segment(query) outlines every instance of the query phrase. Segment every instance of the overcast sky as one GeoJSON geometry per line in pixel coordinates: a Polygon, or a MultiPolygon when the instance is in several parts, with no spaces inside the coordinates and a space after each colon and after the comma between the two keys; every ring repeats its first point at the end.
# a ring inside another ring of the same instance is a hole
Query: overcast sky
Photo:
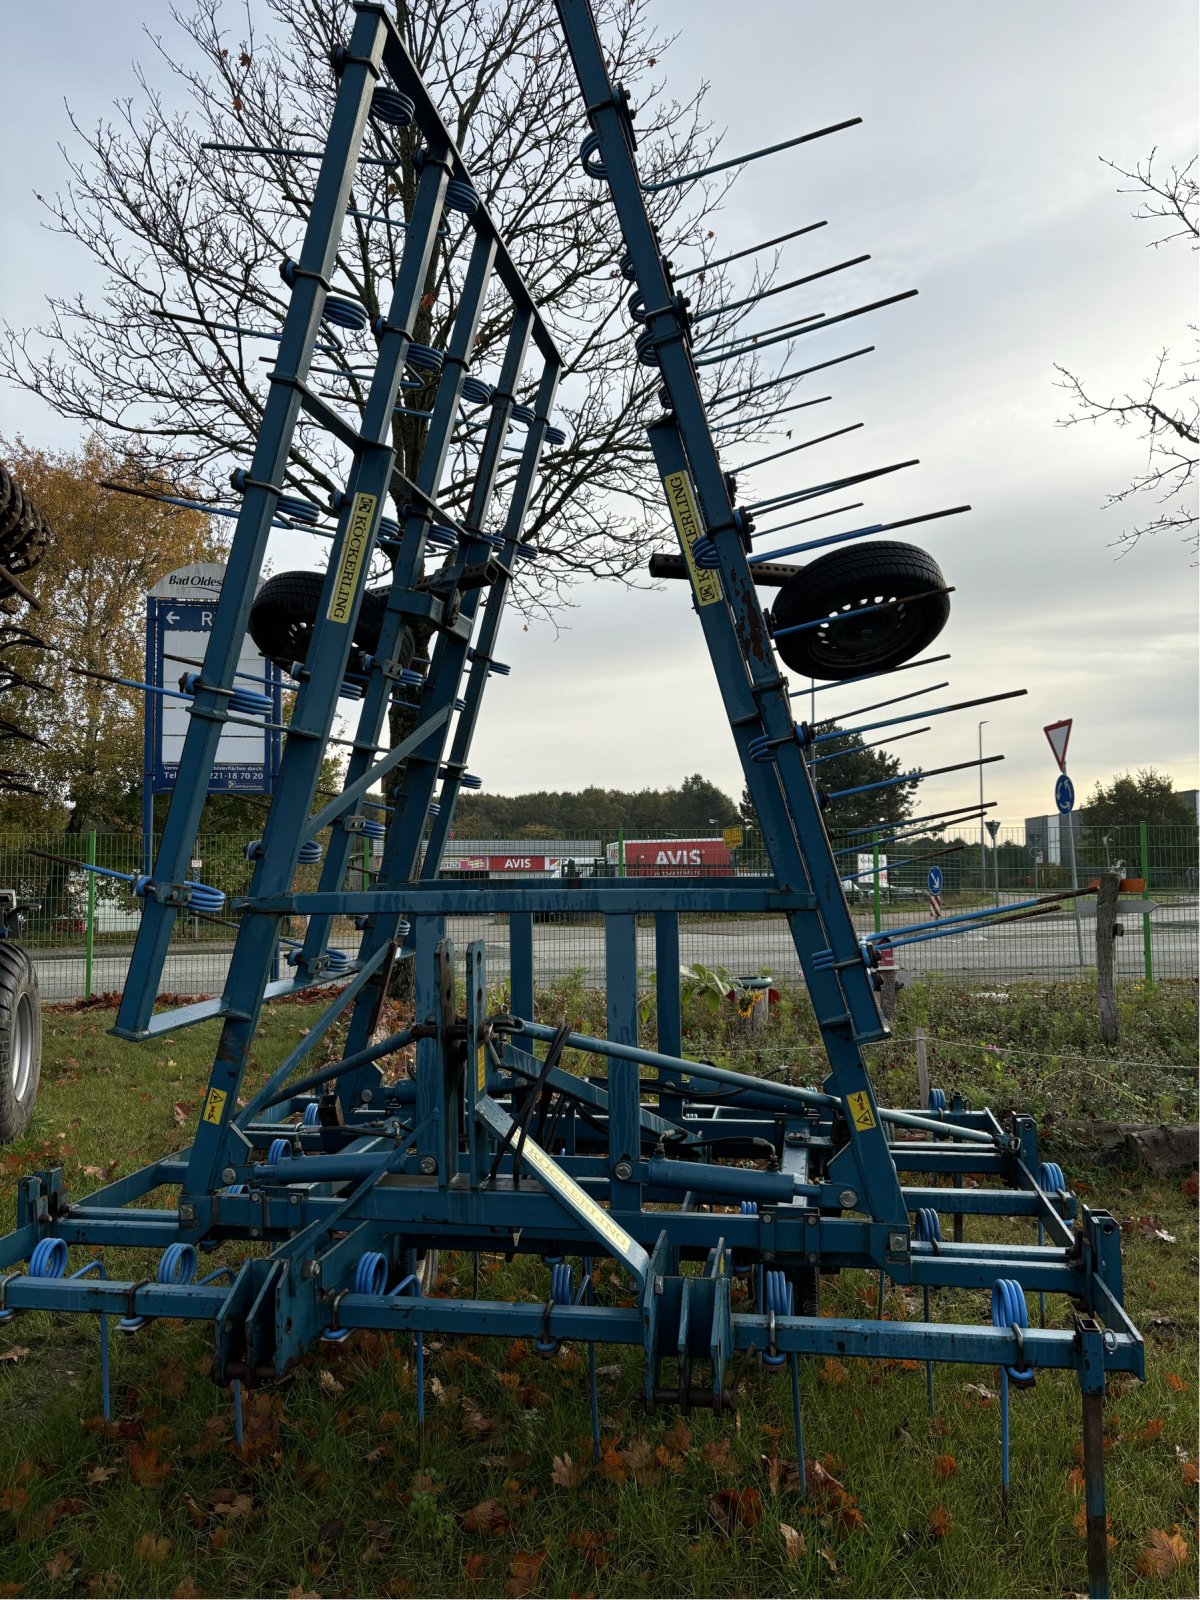
{"type": "MultiPolygon", "coordinates": [[[[951,687],[929,703],[1026,687],[1028,698],[934,720],[933,731],[899,748],[930,767],[974,757],[981,714],[985,754],[1007,754],[984,778],[1006,821],[1051,809],[1055,770],[1042,725],[1074,717],[1068,764],[1080,795],[1118,770],[1157,766],[1183,788],[1196,787],[1197,668],[1196,575],[1188,550],[1170,538],[1144,542],[1120,561],[1111,546],[1131,514],[1100,507],[1145,461],[1133,430],[1055,427],[1067,404],[1054,385],[1058,360],[1106,394],[1136,383],[1164,344],[1183,353],[1198,258],[1179,244],[1155,252],[1102,155],[1130,168],[1157,143],[1163,167],[1195,151],[1197,17],[1188,0],[1137,6],[1126,0],[1001,0],[989,6],[957,0],[750,0],[650,0],[650,13],[677,39],[660,63],[681,99],[710,80],[708,107],[731,155],[858,114],[865,125],[749,168],[717,224],[719,244],[730,251],[824,217],[830,226],[787,247],[787,277],[869,250],[873,259],[795,310],[831,312],[912,286],[920,296],[852,326],[803,341],[805,364],[872,342],[877,353],[805,383],[804,396],[833,393],[809,434],[863,421],[857,434],[745,478],[744,500],[919,455],[922,465],[865,490],[863,512],[818,528],[830,532],[970,501],[973,514],[912,531],[955,585],[950,622],[937,646],[953,659],[895,682],[909,689],[950,677],[951,687]]],[[[736,796],[743,782],[685,587],[638,593],[592,583],[558,632],[513,618],[502,652],[513,675],[491,682],[471,765],[490,789],[666,786],[697,770],[736,796]]],[[[134,86],[131,61],[149,58],[142,23],[166,24],[165,7],[147,0],[4,0],[6,59],[0,315],[18,327],[38,321],[46,292],[98,294],[94,268],[70,242],[43,230],[33,190],[63,185],[67,100],[87,126],[134,86]]],[[[70,448],[79,432],[26,394],[0,386],[0,433],[70,448]]],[[[930,780],[922,804],[936,810],[977,792],[974,773],[930,780]]],[[[849,709],[873,698],[863,687],[821,695],[821,712],[849,709]]]]}

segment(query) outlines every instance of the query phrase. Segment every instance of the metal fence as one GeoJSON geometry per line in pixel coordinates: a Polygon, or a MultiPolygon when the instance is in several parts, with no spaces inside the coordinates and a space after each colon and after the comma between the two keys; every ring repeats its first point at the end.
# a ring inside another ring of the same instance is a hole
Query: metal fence
{"type": "MultiPolygon", "coordinates": [[[[1094,900],[1038,912],[1024,903],[1070,884],[1070,871],[1026,843],[1024,827],[1001,827],[995,836],[914,837],[877,848],[869,836],[834,837],[835,859],[860,932],[911,930],[914,941],[896,951],[898,966],[911,980],[929,972],[975,984],[1072,976],[1095,965],[1094,900]],[[997,908],[1015,920],[949,937],[937,937],[956,914],[997,908]],[[928,886],[931,867],[942,875],[936,904],[928,886]]],[[[0,836],[0,885],[30,904],[13,932],[34,958],[44,999],[58,1002],[122,989],[141,908],[128,881],[144,869],[141,836],[127,834],[0,836]],[[82,871],[89,858],[104,874],[82,871]]],[[[1195,829],[1131,828],[1093,838],[1086,829],[1078,843],[1077,875],[1084,886],[1106,868],[1122,865],[1128,883],[1116,952],[1119,977],[1195,979],[1198,965],[1197,843],[1195,829]]],[[[801,981],[786,923],[780,916],[695,915],[680,918],[681,961],[745,976],[767,972],[781,984],[801,981]]],[[[714,860],[697,864],[683,848],[641,853],[603,827],[575,831],[601,840],[597,859],[586,863],[550,851],[554,841],[539,841],[543,860],[555,859],[555,868],[493,874],[544,881],[552,876],[758,873],[766,866],[753,829],[714,860]]],[[[214,994],[223,988],[235,927],[234,918],[181,916],[159,988],[177,995],[214,994]]],[[[588,987],[604,983],[604,930],[600,917],[565,915],[538,921],[534,930],[536,975],[541,983],[569,977],[588,987]]],[[[244,838],[213,834],[197,839],[192,875],[234,897],[247,887],[250,870],[244,838]]],[[[489,976],[501,981],[509,969],[505,916],[450,918],[448,931],[458,946],[479,938],[487,945],[489,976]]],[[[654,932],[648,918],[639,935],[640,960],[649,979],[654,963],[654,932]]],[[[281,963],[303,932],[303,918],[282,925],[281,963]]],[[[333,942],[353,952],[358,935],[349,921],[335,927],[333,942]]],[[[654,840],[682,847],[697,835],[659,830],[654,840]]],[[[315,888],[320,867],[300,866],[296,885],[315,888]]],[[[373,869],[367,853],[355,860],[352,883],[373,869]]],[[[511,856],[511,840],[504,847],[485,854],[511,856]]]]}

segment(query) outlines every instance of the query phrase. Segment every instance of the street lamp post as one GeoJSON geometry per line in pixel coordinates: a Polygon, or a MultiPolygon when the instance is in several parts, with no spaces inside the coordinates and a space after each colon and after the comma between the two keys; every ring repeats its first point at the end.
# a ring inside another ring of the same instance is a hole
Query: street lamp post
{"type": "Polygon", "coordinates": [[[980,879],[981,895],[986,892],[986,848],[985,841],[986,833],[983,817],[984,795],[982,728],[990,719],[983,719],[978,724],[979,785],[980,825],[980,879]]]}

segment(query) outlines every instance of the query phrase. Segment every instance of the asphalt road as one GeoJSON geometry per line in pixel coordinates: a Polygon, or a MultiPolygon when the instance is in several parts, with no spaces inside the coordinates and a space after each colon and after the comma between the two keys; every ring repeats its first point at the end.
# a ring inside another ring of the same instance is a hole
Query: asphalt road
{"type": "MultiPolygon", "coordinates": [[[[1074,917],[1068,912],[909,945],[897,950],[897,966],[910,975],[934,972],[968,976],[984,982],[1027,977],[1066,978],[1079,970],[1074,917]]],[[[782,918],[722,919],[680,925],[682,962],[698,962],[746,975],[766,970],[785,983],[799,980],[798,963],[782,918]]],[[[603,928],[595,922],[582,925],[551,923],[534,926],[535,971],[542,982],[578,971],[585,986],[603,985],[604,957],[603,928]]],[[[1195,977],[1198,969],[1198,902],[1191,900],[1161,906],[1150,918],[1154,972],[1157,977],[1195,977]]],[[[228,947],[180,945],[168,958],[159,991],[187,995],[220,992],[230,958],[228,947]]],[[[83,952],[33,952],[42,998],[49,1003],[83,996],[85,975],[83,952]]],[[[494,918],[451,919],[447,929],[460,951],[473,939],[485,940],[488,976],[494,982],[508,976],[507,924],[494,918]]],[[[1142,916],[1125,915],[1125,935],[1117,944],[1118,975],[1137,977],[1143,972],[1142,916]]],[[[98,952],[93,964],[93,993],[118,990],[124,985],[129,950],[98,952]]],[[[638,966],[648,974],[654,970],[654,930],[645,927],[638,932],[638,966]]],[[[1084,965],[1094,965],[1094,919],[1082,919],[1084,965]]],[[[870,932],[869,914],[855,914],[862,933],[870,932]]]]}

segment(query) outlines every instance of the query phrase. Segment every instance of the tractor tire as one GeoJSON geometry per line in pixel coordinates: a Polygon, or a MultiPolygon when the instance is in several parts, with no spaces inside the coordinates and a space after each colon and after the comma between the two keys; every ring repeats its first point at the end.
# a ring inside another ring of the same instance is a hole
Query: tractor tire
{"type": "Polygon", "coordinates": [[[32,963],[24,950],[3,939],[0,943],[0,1143],[13,1141],[23,1134],[31,1119],[38,1089],[41,1059],[41,1016],[36,975],[32,963]]]}
{"type": "MultiPolygon", "coordinates": [[[[252,603],[248,630],[262,654],[287,672],[293,664],[305,662],[319,608],[324,581],[323,574],[302,571],[281,573],[265,580],[252,603]]],[[[377,647],[387,601],[387,589],[368,590],[364,593],[353,635],[353,644],[361,653],[372,654],[377,647]]],[[[414,645],[411,630],[404,628],[397,654],[401,666],[407,666],[413,657],[414,645]]]]}
{"type": "Polygon", "coordinates": [[[927,593],[946,586],[938,562],[917,547],[894,541],[879,541],[845,550],[835,550],[804,567],[782,586],[771,613],[778,653],[787,667],[812,679],[835,681],[890,671],[928,647],[943,629],[950,613],[949,595],[927,593]],[[889,600],[898,600],[902,603],[849,620],[779,637],[787,628],[889,600]],[[906,603],[904,596],[924,596],[906,603]]]}

